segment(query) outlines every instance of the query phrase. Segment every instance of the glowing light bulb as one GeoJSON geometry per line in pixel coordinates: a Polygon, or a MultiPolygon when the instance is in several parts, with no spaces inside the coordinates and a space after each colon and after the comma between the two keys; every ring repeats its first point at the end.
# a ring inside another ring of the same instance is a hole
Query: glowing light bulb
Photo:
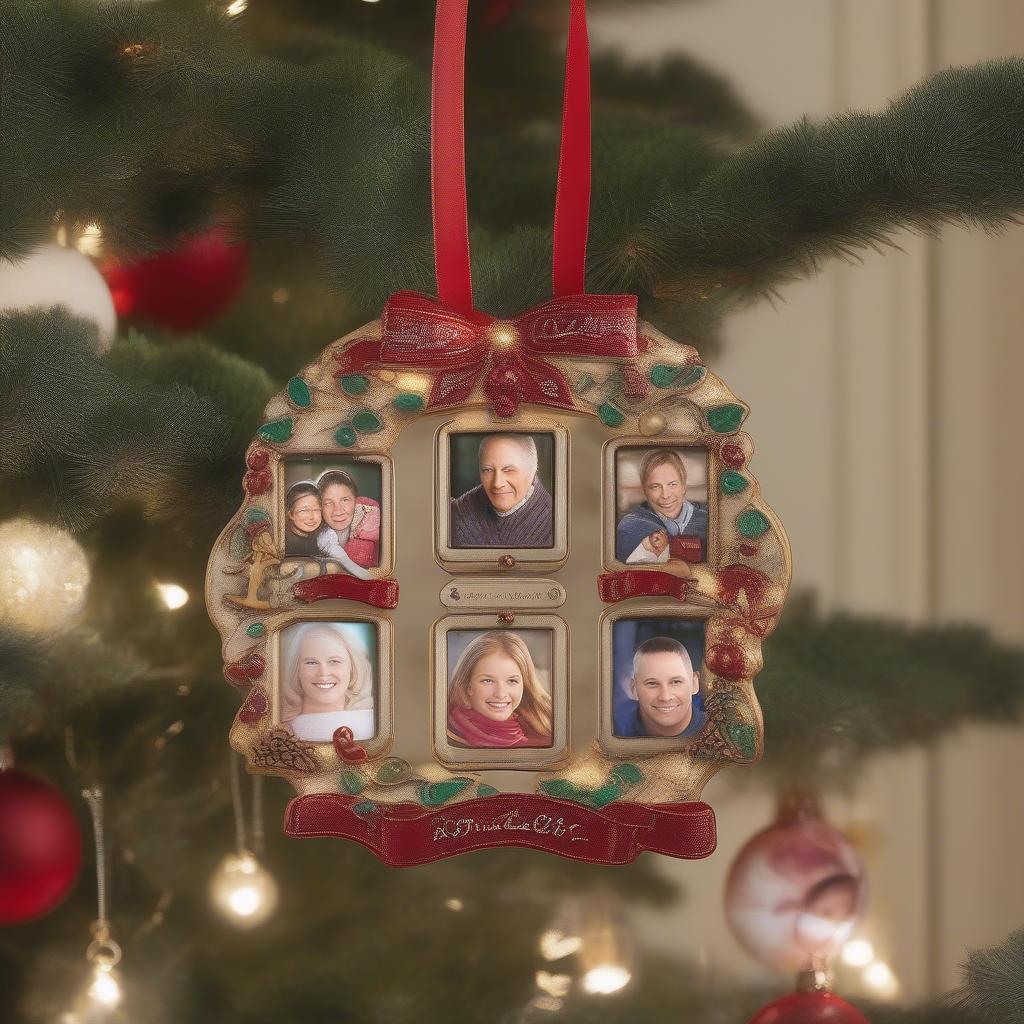
{"type": "Polygon", "coordinates": [[[561,959],[579,951],[583,944],[582,938],[576,935],[568,935],[556,929],[550,929],[541,935],[539,942],[540,952],[545,959],[551,961],[561,959]]]}
{"type": "Polygon", "coordinates": [[[843,961],[850,966],[861,967],[869,965],[875,958],[874,948],[871,943],[865,940],[859,939],[847,942],[843,948],[841,956],[843,961]]]}
{"type": "Polygon", "coordinates": [[[895,975],[889,966],[884,961],[876,960],[865,968],[863,974],[864,982],[884,997],[892,997],[898,992],[899,985],[895,975]]]}
{"type": "Polygon", "coordinates": [[[122,999],[122,990],[116,975],[111,968],[105,964],[96,964],[92,983],[88,991],[88,995],[92,1001],[107,1009],[112,1009],[119,1005],[122,999]]]}
{"type": "Polygon", "coordinates": [[[447,909],[453,912],[461,912],[464,908],[464,903],[460,898],[455,897],[445,900],[444,905],[447,909]]]}
{"type": "Polygon", "coordinates": [[[61,529],[19,517],[0,525],[0,617],[21,628],[42,631],[56,630],[70,623],[83,607],[90,575],[88,562],[84,551],[71,535],[61,529]]]}
{"type": "Polygon", "coordinates": [[[631,972],[622,965],[612,964],[603,964],[591,969],[583,976],[582,983],[584,989],[588,994],[605,995],[613,994],[628,985],[632,977],[631,972]]]}
{"type": "Polygon", "coordinates": [[[550,996],[557,998],[563,998],[568,995],[572,984],[572,977],[567,974],[554,974],[544,971],[538,971],[535,976],[537,987],[550,996]]]}
{"type": "Polygon", "coordinates": [[[244,928],[253,927],[268,919],[276,907],[278,896],[277,886],[272,876],[262,868],[251,854],[245,853],[226,857],[211,880],[210,889],[211,898],[216,906],[235,924],[244,928]]]}
{"type": "Polygon", "coordinates": [[[243,13],[247,8],[248,4],[248,0],[234,0],[226,7],[226,14],[230,17],[235,17],[243,13]]]}
{"type": "Polygon", "coordinates": [[[90,223],[83,229],[81,234],[75,243],[75,248],[84,255],[95,257],[100,255],[103,247],[103,234],[100,225],[96,223],[90,223]]]}
{"type": "Polygon", "coordinates": [[[184,588],[177,584],[171,583],[156,583],[155,586],[159,594],[161,599],[167,608],[171,610],[176,610],[184,606],[189,601],[189,594],[184,588]]]}

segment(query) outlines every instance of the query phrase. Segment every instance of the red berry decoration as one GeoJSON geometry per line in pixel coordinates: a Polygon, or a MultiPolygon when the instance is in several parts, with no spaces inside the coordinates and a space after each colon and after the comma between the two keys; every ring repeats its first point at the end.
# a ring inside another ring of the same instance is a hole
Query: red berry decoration
{"type": "Polygon", "coordinates": [[[743,448],[738,444],[734,442],[729,442],[722,445],[720,449],[720,456],[723,462],[729,467],[735,469],[741,468],[744,464],[746,457],[743,448]]]}
{"type": "Polygon", "coordinates": [[[269,702],[266,693],[259,687],[252,689],[246,699],[238,715],[239,719],[246,724],[254,724],[264,717],[269,708],[269,702]]]}
{"type": "Polygon", "coordinates": [[[354,764],[368,761],[368,754],[364,747],[354,741],[354,734],[351,728],[343,726],[335,730],[332,737],[334,749],[339,759],[346,763],[354,764]]]}
{"type": "Polygon", "coordinates": [[[272,483],[272,477],[270,471],[265,469],[251,471],[245,474],[243,485],[246,492],[251,495],[256,496],[267,493],[271,489],[272,483]]]}
{"type": "Polygon", "coordinates": [[[709,669],[717,675],[723,678],[733,680],[745,677],[747,673],[746,659],[742,648],[736,643],[727,642],[713,645],[706,651],[705,662],[709,669]]]}
{"type": "Polygon", "coordinates": [[[48,783],[15,770],[0,771],[0,925],[11,925],[27,921],[51,911],[69,892],[80,870],[82,858],[82,840],[75,814],[62,793],[48,783]]]}
{"type": "Polygon", "coordinates": [[[853,1006],[838,996],[828,991],[797,992],[784,996],[762,1008],[751,1019],[750,1024],[868,1024],[867,1018],[853,1006]]]}
{"type": "Polygon", "coordinates": [[[118,316],[147,319],[173,331],[189,331],[205,326],[225,311],[240,291],[248,273],[249,253],[247,245],[232,243],[225,229],[219,228],[187,239],[175,249],[129,263],[108,262],[101,270],[111,292],[118,316]]]}
{"type": "Polygon", "coordinates": [[[269,463],[269,453],[266,449],[254,448],[247,454],[246,463],[249,469],[256,471],[265,469],[269,463]]]}

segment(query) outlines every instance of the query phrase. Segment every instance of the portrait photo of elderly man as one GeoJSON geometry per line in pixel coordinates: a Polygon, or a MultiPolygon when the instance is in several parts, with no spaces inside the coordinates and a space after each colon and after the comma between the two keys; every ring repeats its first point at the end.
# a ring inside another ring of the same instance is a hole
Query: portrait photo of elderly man
{"type": "Polygon", "coordinates": [[[550,452],[553,448],[553,438],[547,434],[533,435],[518,431],[452,435],[452,498],[450,504],[450,545],[455,548],[548,548],[553,546],[554,512],[551,490],[542,479],[538,441],[550,452]],[[466,490],[464,485],[473,480],[479,481],[466,490]],[[476,462],[471,468],[468,464],[472,458],[476,462]]]}
{"type": "Polygon", "coordinates": [[[664,563],[672,559],[698,563],[707,559],[708,509],[706,500],[698,500],[691,485],[691,476],[700,478],[700,497],[707,499],[707,453],[702,449],[678,449],[661,447],[650,449],[620,449],[617,455],[616,475],[619,516],[615,533],[615,556],[618,561],[631,564],[664,563]]]}

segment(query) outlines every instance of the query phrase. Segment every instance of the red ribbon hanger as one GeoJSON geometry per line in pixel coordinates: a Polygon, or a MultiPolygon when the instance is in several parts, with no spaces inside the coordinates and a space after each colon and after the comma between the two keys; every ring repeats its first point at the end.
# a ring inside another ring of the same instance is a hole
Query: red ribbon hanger
{"type": "MultiPolygon", "coordinates": [[[[465,158],[464,93],[466,35],[468,0],[437,0],[432,79],[432,198],[436,273],[439,301],[464,313],[474,312],[469,245],[465,158]]],[[[591,116],[590,61],[585,0],[571,0],[563,105],[562,132],[555,207],[552,264],[553,295],[559,297],[585,293],[585,267],[591,188],[591,116]]]]}
{"type": "Polygon", "coordinates": [[[591,181],[590,66],[585,0],[571,0],[560,155],[554,219],[552,268],[554,298],[512,319],[499,320],[473,307],[466,192],[464,129],[464,72],[468,0],[438,0],[432,82],[432,201],[438,298],[403,291],[390,296],[382,315],[382,336],[359,340],[337,355],[340,377],[369,367],[401,365],[433,372],[427,406],[439,408],[467,402],[479,386],[496,415],[510,418],[523,402],[571,409],[576,407],[572,389],[562,370],[544,357],[553,356],[614,359],[620,362],[633,398],[644,394],[647,385],[630,372],[630,364],[643,348],[638,332],[636,296],[584,294],[591,181]]]}

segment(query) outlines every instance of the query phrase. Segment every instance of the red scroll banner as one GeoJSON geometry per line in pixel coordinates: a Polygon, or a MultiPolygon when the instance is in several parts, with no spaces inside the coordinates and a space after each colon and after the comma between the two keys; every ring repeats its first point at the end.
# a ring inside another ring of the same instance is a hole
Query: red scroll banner
{"type": "Polygon", "coordinates": [[[632,863],[641,852],[648,851],[685,859],[709,857],[717,843],[713,808],[702,802],[655,804],[615,802],[597,811],[572,802],[534,794],[502,794],[458,802],[432,811],[414,803],[376,804],[339,794],[313,794],[292,799],[285,812],[285,833],[296,838],[333,837],[351,839],[374,852],[386,864],[397,867],[418,865],[473,851],[497,847],[524,846],[580,861],[613,865],[632,863]]]}
{"type": "Polygon", "coordinates": [[[354,601],[385,609],[392,609],[397,607],[399,595],[399,581],[390,578],[363,580],[339,573],[322,575],[298,582],[292,586],[293,594],[297,599],[306,603],[329,599],[342,599],[354,601]]]}

